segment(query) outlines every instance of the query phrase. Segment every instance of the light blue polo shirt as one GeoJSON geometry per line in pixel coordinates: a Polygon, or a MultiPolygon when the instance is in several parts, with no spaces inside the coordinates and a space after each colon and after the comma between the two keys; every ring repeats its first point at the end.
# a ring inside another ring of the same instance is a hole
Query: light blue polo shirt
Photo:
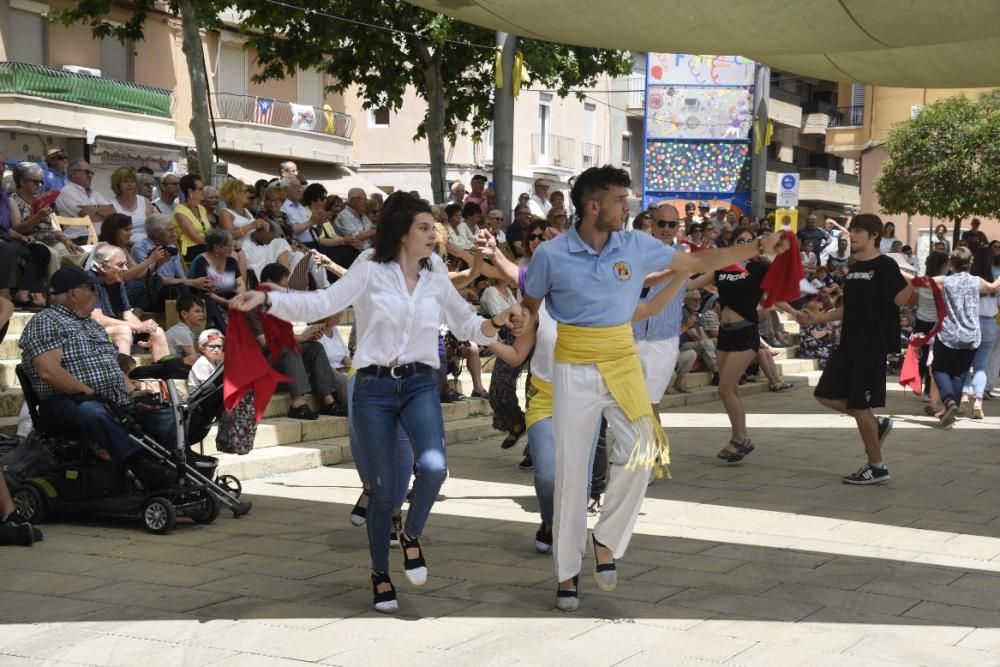
{"type": "Polygon", "coordinates": [[[540,245],[530,262],[524,284],[525,293],[535,298],[545,298],[548,312],[557,321],[573,325],[597,327],[613,326],[631,322],[646,276],[670,266],[675,250],[644,232],[612,232],[608,242],[599,254],[582,240],[574,226],[567,233],[540,245]]]}

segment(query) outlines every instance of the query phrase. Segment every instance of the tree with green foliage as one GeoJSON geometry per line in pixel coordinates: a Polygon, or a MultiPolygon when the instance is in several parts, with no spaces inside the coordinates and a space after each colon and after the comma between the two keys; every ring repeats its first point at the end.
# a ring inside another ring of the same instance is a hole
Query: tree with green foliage
{"type": "Polygon", "coordinates": [[[1000,218],[1000,90],[993,90],[972,101],[963,95],[945,99],[927,106],[914,118],[899,124],[891,130],[886,147],[888,158],[882,165],[882,172],[873,185],[883,211],[892,214],[916,214],[954,221],[953,244],[959,242],[961,221],[971,215],[1000,218]]]}
{"type": "MultiPolygon", "coordinates": [[[[494,82],[494,32],[419,8],[400,0],[171,0],[166,5],[176,15],[183,4],[189,3],[202,28],[218,27],[217,14],[224,8],[236,8],[242,15],[241,31],[256,50],[261,72],[258,79],[282,78],[304,69],[320,69],[333,79],[332,90],[342,93],[355,86],[365,108],[400,109],[408,86],[427,102],[427,111],[414,139],[428,139],[433,191],[438,201],[447,197],[445,143],[465,134],[480,138],[491,123],[494,82]]],[[[529,75],[522,85],[542,85],[565,97],[575,88],[593,88],[602,74],[623,75],[632,69],[628,52],[575,47],[522,39],[521,48],[529,75]]],[[[57,15],[63,23],[84,22],[92,26],[95,36],[113,35],[121,39],[141,39],[145,17],[154,7],[154,0],[131,1],[135,14],[124,26],[105,22],[111,0],[84,0],[57,15]]]]}
{"type": "MultiPolygon", "coordinates": [[[[242,28],[257,52],[262,79],[284,77],[300,69],[319,69],[332,76],[334,91],[342,93],[355,86],[365,108],[400,108],[406,88],[412,88],[428,105],[414,139],[428,139],[433,191],[439,202],[447,198],[445,144],[464,134],[479,139],[489,128],[493,113],[495,32],[422,9],[402,0],[315,0],[290,3],[305,9],[293,8],[284,3],[238,0],[236,5],[247,13],[242,28]],[[349,22],[329,17],[349,17],[349,22]]],[[[565,97],[574,88],[592,88],[602,74],[621,75],[631,71],[631,58],[627,52],[567,46],[523,39],[520,46],[529,75],[523,86],[539,84],[565,97]]]]}

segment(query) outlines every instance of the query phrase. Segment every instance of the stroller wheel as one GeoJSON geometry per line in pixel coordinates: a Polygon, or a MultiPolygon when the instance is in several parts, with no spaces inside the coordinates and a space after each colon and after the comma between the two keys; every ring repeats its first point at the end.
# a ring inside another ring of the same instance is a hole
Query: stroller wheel
{"type": "Polygon", "coordinates": [[[240,498],[242,491],[242,485],[240,480],[236,477],[232,475],[220,475],[215,481],[215,483],[235,498],[240,498]]]}
{"type": "Polygon", "coordinates": [[[201,500],[204,504],[203,509],[189,515],[195,523],[202,524],[209,524],[213,522],[217,519],[220,512],[220,506],[214,495],[207,490],[201,491],[201,500]]]}
{"type": "Polygon", "coordinates": [[[161,497],[152,497],[144,503],[141,512],[141,517],[146,528],[151,532],[155,534],[165,534],[170,532],[174,528],[176,521],[176,511],[173,505],[168,499],[161,497]]]}
{"type": "Polygon", "coordinates": [[[47,505],[42,493],[34,484],[27,483],[16,490],[11,496],[14,504],[19,514],[28,522],[34,524],[41,524],[47,513],[47,505]]]}

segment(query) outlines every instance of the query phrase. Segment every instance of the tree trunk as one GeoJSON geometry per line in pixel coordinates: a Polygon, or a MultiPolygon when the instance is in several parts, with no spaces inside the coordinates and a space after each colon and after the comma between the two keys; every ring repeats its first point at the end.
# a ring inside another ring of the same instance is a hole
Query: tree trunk
{"type": "Polygon", "coordinates": [[[185,55],[191,84],[192,102],[192,116],[189,127],[194,137],[202,179],[206,185],[211,184],[214,156],[214,145],[210,122],[208,88],[202,43],[195,11],[190,0],[180,0],[179,6],[182,23],[182,50],[185,55]]]}
{"type": "Polygon", "coordinates": [[[953,219],[953,238],[951,246],[953,249],[957,247],[961,237],[961,219],[953,219]]]}
{"type": "Polygon", "coordinates": [[[446,171],[445,144],[444,127],[446,104],[439,56],[436,53],[424,69],[427,91],[428,110],[425,119],[425,128],[428,141],[433,198],[434,203],[441,203],[448,199],[449,188],[446,171]]]}

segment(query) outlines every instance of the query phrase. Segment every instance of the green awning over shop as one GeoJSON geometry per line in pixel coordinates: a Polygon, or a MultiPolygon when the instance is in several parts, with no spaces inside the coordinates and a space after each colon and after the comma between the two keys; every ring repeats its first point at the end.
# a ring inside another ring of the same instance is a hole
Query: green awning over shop
{"type": "Polygon", "coordinates": [[[535,39],[594,47],[644,51],[745,56],[787,71],[818,78],[906,87],[972,87],[1000,85],[1000,0],[623,0],[614,4],[603,0],[410,0],[413,4],[481,26],[535,39]]]}

